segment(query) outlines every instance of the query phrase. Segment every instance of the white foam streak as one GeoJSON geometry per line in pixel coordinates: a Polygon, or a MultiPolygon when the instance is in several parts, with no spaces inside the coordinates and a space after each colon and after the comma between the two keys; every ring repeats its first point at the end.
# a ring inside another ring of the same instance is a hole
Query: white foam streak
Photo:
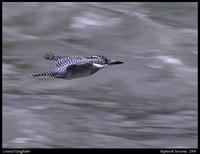
{"type": "Polygon", "coordinates": [[[156,58],[162,61],[162,62],[174,65],[182,65],[183,64],[181,60],[173,57],[171,56],[157,56],[156,58]]]}

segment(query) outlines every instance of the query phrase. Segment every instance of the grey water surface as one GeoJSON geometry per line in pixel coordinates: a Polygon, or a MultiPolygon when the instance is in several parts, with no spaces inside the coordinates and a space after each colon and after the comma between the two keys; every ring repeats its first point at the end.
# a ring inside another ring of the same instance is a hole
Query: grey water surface
{"type": "Polygon", "coordinates": [[[3,64],[3,148],[10,148],[139,148],[197,148],[197,29],[197,3],[154,2],[113,2],[109,3],[85,2],[80,3],[74,2],[60,2],[55,3],[39,2],[28,3],[24,2],[3,3],[3,64]],[[45,71],[55,67],[54,62],[47,61],[43,58],[44,54],[50,52],[63,56],[72,55],[103,55],[111,59],[123,61],[122,65],[111,66],[101,70],[91,76],[70,80],[65,80],[47,77],[35,78],[30,75],[34,72],[45,71]]]}

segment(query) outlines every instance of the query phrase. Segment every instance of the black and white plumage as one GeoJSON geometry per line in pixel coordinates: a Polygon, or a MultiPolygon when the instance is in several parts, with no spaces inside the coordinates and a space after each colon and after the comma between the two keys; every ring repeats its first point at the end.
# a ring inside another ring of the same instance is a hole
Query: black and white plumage
{"type": "Polygon", "coordinates": [[[103,68],[109,65],[120,64],[124,63],[120,61],[113,61],[105,57],[100,55],[90,56],[67,56],[63,57],[55,55],[56,54],[50,53],[52,54],[47,54],[43,57],[48,60],[52,60],[56,61],[56,66],[58,67],[54,69],[46,72],[34,73],[33,72],[32,76],[51,76],[57,78],[72,79],[86,76],[94,74],[94,73],[103,68]]]}

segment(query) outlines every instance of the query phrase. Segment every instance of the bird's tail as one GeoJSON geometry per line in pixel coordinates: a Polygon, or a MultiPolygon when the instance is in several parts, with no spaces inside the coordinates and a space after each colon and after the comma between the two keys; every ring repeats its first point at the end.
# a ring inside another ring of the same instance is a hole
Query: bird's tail
{"type": "Polygon", "coordinates": [[[53,76],[57,74],[55,71],[51,70],[52,71],[43,72],[33,73],[32,75],[33,77],[40,76],[53,76]]]}
{"type": "Polygon", "coordinates": [[[52,53],[48,53],[50,54],[45,54],[44,57],[46,60],[53,60],[57,61],[59,59],[63,57],[56,55],[52,53]]]}

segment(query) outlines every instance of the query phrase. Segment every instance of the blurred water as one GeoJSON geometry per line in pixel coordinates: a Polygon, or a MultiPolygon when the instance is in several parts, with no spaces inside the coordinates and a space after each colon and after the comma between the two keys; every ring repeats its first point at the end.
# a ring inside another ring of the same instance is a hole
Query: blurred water
{"type": "Polygon", "coordinates": [[[55,148],[77,148],[81,147],[88,148],[105,148],[109,147],[118,148],[183,148],[197,148],[197,3],[151,3],[86,3],[64,2],[56,3],[44,3],[40,2],[28,3],[18,3],[3,3],[3,134],[3,147],[23,147],[32,148],[36,147],[45,148],[50,147],[55,148]],[[34,78],[30,76],[32,72],[49,70],[54,67],[54,63],[45,60],[41,57],[49,51],[62,56],[69,55],[103,55],[113,59],[124,61],[124,64],[105,68],[92,76],[71,80],[64,80],[52,78],[34,78]]]}

